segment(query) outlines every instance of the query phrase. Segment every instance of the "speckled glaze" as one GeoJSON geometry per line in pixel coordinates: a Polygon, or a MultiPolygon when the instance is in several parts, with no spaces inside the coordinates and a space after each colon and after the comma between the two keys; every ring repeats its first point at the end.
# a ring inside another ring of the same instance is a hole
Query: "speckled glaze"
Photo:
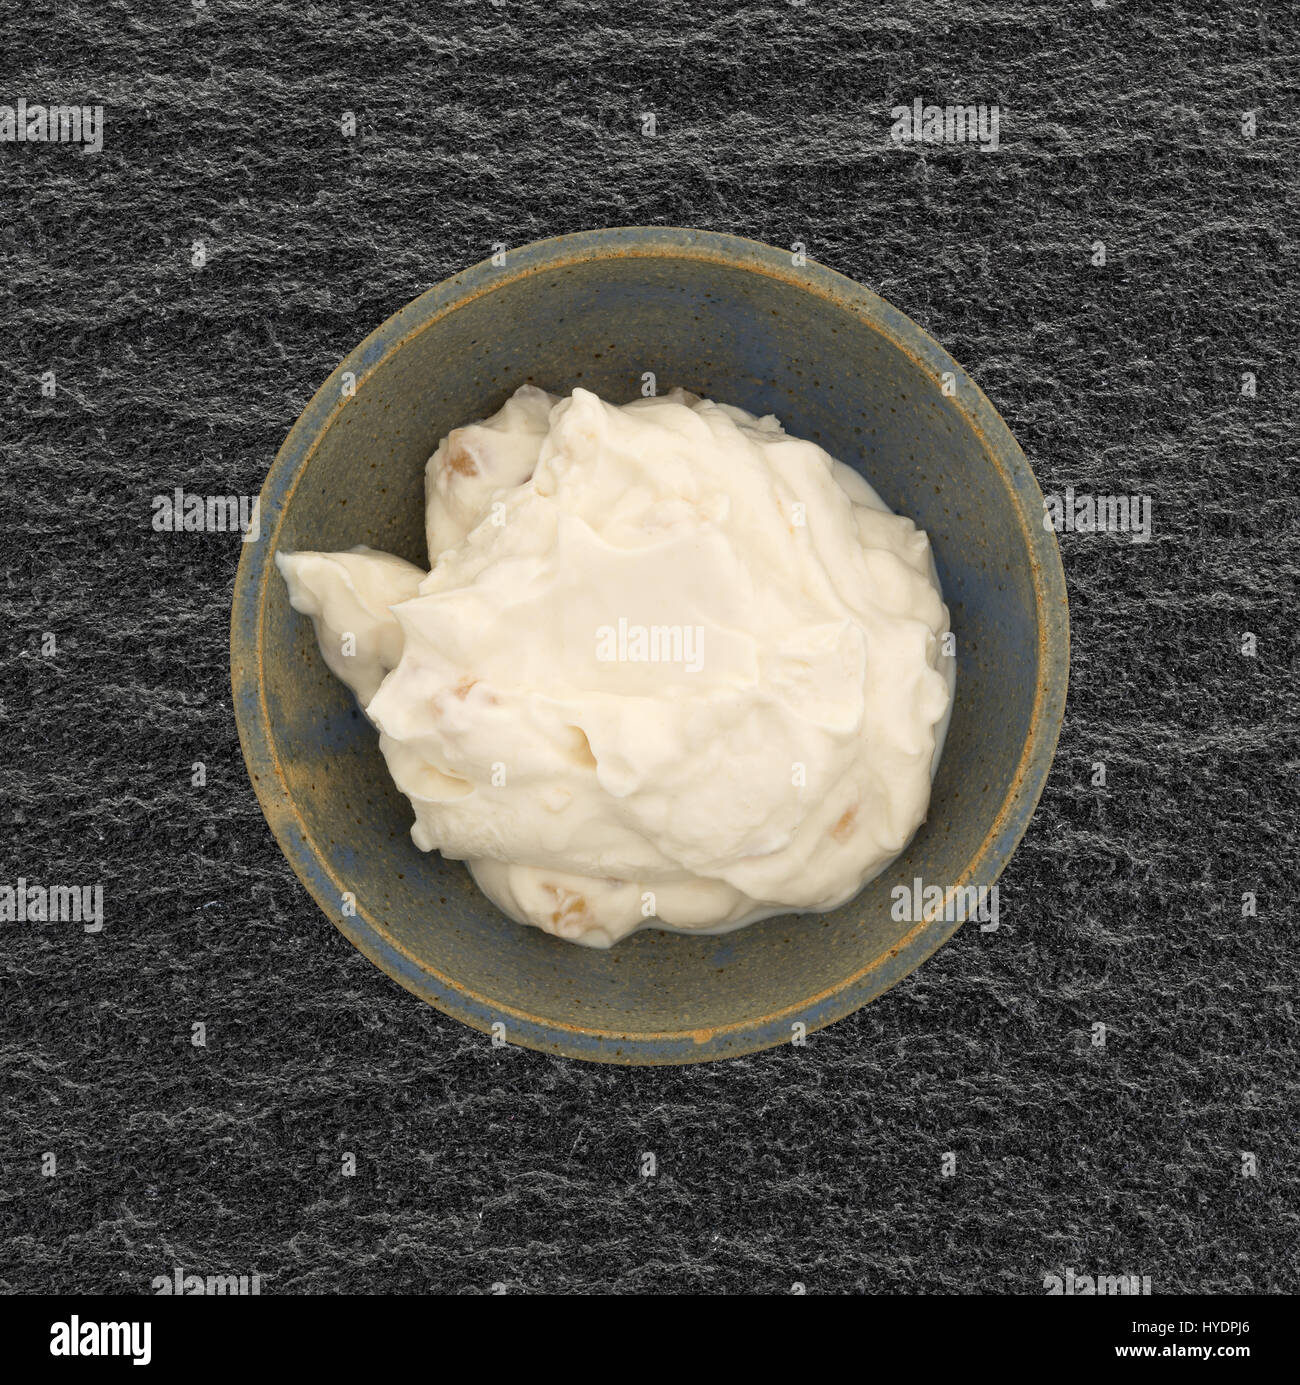
{"type": "Polygon", "coordinates": [[[898,923],[889,916],[894,884],[992,885],[1023,835],[1052,763],[1068,680],[1068,607],[1056,537],[1042,526],[1042,496],[1020,449],[987,398],[942,348],[884,300],[836,273],[757,242],[686,229],[625,228],[579,233],[511,250],[503,267],[485,261],[422,295],[373,332],[331,375],[290,432],[261,491],[262,538],[243,547],[232,609],[232,686],[241,742],[256,793],[284,854],[327,916],[366,956],[413,993],[484,1033],[501,1023],[506,1041],[578,1058],[632,1064],[703,1062],[774,1046],[843,1018],[896,983],[956,932],[955,922],[898,923]],[[863,472],[887,502],[929,531],[958,643],[957,700],[927,822],[898,862],[835,913],[776,918],[719,938],[641,932],[606,953],[575,946],[506,920],[476,889],[462,865],[419,852],[408,837],[412,813],[390,781],[373,731],[319,657],[310,621],[292,611],[272,560],[277,549],[335,549],[365,543],[423,564],[423,464],[448,429],[491,412],[524,380],[561,394],[582,385],[617,403],[640,394],[645,371],[665,390],[675,384],[780,420],[863,472]]]}

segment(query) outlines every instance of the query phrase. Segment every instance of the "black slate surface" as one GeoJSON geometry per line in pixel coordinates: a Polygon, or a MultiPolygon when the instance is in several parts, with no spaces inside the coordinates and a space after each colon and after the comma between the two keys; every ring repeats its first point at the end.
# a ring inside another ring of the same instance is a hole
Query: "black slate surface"
{"type": "Polygon", "coordinates": [[[103,102],[104,152],[0,144],[4,594],[0,881],[103,882],[107,926],[0,924],[0,1289],[142,1291],[172,1269],[264,1275],[264,1292],[509,1291],[1040,1292],[1047,1273],[1147,1274],[1157,1291],[1296,1291],[1296,486],[1295,28],[1286,7],[948,2],[933,6],[498,3],[347,5],[211,0],[205,6],[76,3],[7,20],[0,100],[103,102]],[[1155,537],[1063,536],[1073,622],[1073,680],[1059,754],[1037,817],[1002,882],[1002,930],[967,930],[883,1000],[796,1048],[690,1070],[612,1070],[492,1046],[397,988],[326,923],[281,858],[247,783],[228,700],[228,609],[239,544],[223,535],[153,533],[150,497],[168,490],[255,493],[285,432],[330,368],[370,329],[423,289],[506,244],[591,226],[691,224],[790,245],[878,290],[943,342],[983,385],[1022,443],[1044,488],[1151,494],[1155,537]],[[889,147],[890,108],[915,98],[1000,104],[1000,151],[889,147]],[[342,111],[358,114],[359,138],[340,136],[342,111]]]}

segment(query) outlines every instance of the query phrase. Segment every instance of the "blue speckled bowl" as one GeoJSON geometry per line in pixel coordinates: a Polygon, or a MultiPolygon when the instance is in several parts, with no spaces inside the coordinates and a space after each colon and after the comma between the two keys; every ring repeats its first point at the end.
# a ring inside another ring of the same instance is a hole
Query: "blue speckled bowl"
{"type": "Polygon", "coordinates": [[[992,884],[1024,833],[1050,767],[1064,706],[1068,671],[1068,608],[1056,539],[1042,527],[1042,497],[1023,455],[996,411],[963,370],[915,324],[871,292],[831,271],[754,242],[695,230],[628,228],[574,234],[511,251],[504,267],[485,262],[428,291],[371,334],[328,379],[290,432],[261,491],[262,539],[243,548],[232,611],[232,682],[241,742],[255,789],[282,851],[326,915],[369,958],[407,989],[475,1028],[539,1050],[616,1063],[687,1063],[753,1052],[839,1020],[899,981],[957,930],[954,922],[894,922],[889,891],[895,883],[992,884]],[[780,420],[863,472],[887,502],[929,531],[958,642],[958,696],[928,820],[902,858],[850,903],[831,914],[781,917],[720,938],[642,932],[607,952],[584,949],[508,921],[479,894],[462,865],[418,852],[407,835],[413,815],[390,781],[373,732],[319,657],[310,622],[293,612],[272,561],[276,549],[342,549],[362,542],[423,564],[423,467],[436,441],[452,427],[492,412],[525,379],[561,394],[580,384],[617,403],[638,395],[644,371],[654,371],[661,390],[676,385],[780,420]]]}

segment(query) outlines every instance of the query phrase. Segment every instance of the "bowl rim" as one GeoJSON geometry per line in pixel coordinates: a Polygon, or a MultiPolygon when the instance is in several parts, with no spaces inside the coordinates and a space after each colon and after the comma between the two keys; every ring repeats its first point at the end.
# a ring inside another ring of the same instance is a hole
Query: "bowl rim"
{"type": "Polygon", "coordinates": [[[260,491],[261,540],[242,545],[231,611],[231,681],[241,751],[260,806],[284,855],[319,907],[358,950],[398,983],[448,1015],[486,1034],[502,1023],[508,1043],[584,1060],[625,1064],[682,1064],[748,1054],[789,1042],[796,1022],[809,1034],[849,1015],[896,984],[952,937],[961,923],[940,919],[919,921],[894,947],[825,990],[761,1016],[717,1027],[637,1032],[573,1025],[536,1016],[473,991],[414,956],[358,902],[355,916],[343,917],[338,907],[347,885],[326,865],[289,793],[271,731],[264,681],[265,609],[275,550],[288,503],[325,434],[349,402],[342,383],[350,371],[356,388],[408,342],[465,304],[525,278],[596,260],[623,258],[697,259],[757,273],[811,293],[864,322],[912,360],[938,390],[947,371],[957,380],[950,401],[982,442],[1007,491],[1027,540],[1038,625],[1038,674],[1028,736],[1002,806],[954,887],[993,884],[1027,829],[1051,768],[1065,708],[1069,666],[1068,596],[1056,535],[1042,525],[1043,497],[1025,455],[996,409],[962,367],[917,324],[872,291],[830,268],[767,244],[720,232],[657,226],[603,228],[548,238],[506,252],[504,265],[486,259],[428,289],[377,327],[332,371],[287,433],[260,491]]]}

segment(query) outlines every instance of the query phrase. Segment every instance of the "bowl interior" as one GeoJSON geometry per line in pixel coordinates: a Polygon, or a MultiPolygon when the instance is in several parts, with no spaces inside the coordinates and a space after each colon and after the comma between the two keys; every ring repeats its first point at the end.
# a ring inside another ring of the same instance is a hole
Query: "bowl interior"
{"type": "MultiPolygon", "coordinates": [[[[825,999],[876,966],[881,990],[898,977],[888,964],[917,926],[891,917],[891,888],[897,883],[982,883],[969,872],[1013,792],[1034,715],[1041,643],[1034,545],[1024,506],[960,399],[975,387],[931,342],[919,352],[806,282],[719,259],[666,251],[652,255],[603,254],[538,270],[485,276],[397,346],[368,342],[351,365],[360,382],[315,442],[296,483],[270,498],[262,520],[274,548],[330,550],[365,543],[427,565],[423,541],[423,468],[436,440],[453,427],[493,411],[525,380],[561,394],[581,385],[616,403],[638,396],[649,371],[662,391],[675,385],[779,419],[862,472],[892,508],[913,517],[930,535],[958,643],[958,694],[928,820],[901,859],[850,903],[831,914],[780,917],[722,937],[694,938],[646,930],[605,953],[573,946],[506,920],[479,893],[462,865],[419,852],[408,838],[412,812],[388,777],[374,733],[318,655],[310,621],[294,612],[275,573],[261,582],[261,679],[267,734],[296,818],[291,851],[316,853],[324,870],[313,887],[326,911],[353,936],[362,928],[364,949],[424,996],[481,1026],[495,1014],[533,1045],[628,1061],[672,1061],[778,1042],[801,1017],[826,1022],[825,999]],[[342,891],[355,893],[358,923],[342,915],[342,891]],[[957,394],[943,394],[939,365],[954,372],[957,394]]],[[[954,929],[937,931],[929,951],[954,929]]]]}

